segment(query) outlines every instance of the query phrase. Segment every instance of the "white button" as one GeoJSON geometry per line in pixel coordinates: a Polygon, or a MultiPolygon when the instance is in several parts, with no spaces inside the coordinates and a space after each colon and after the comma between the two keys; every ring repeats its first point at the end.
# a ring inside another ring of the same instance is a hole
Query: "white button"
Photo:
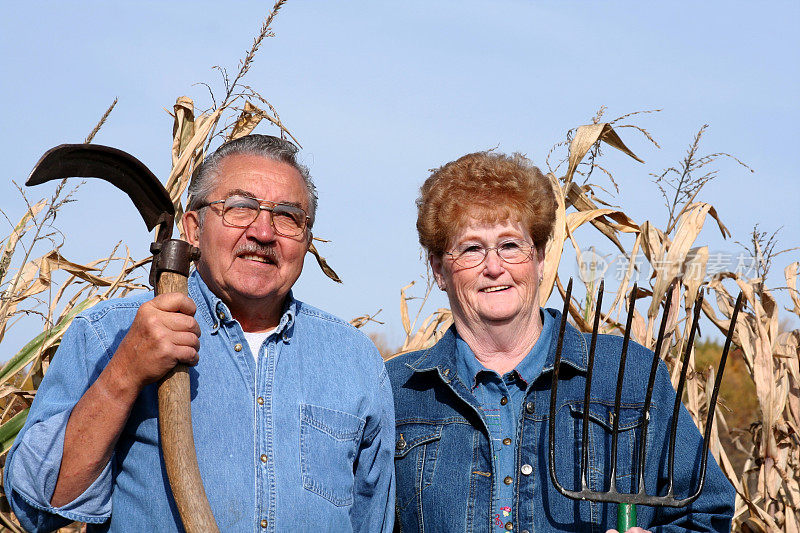
{"type": "Polygon", "coordinates": [[[520,469],[521,473],[526,476],[531,474],[532,472],[532,466],[528,464],[523,464],[520,469]]]}

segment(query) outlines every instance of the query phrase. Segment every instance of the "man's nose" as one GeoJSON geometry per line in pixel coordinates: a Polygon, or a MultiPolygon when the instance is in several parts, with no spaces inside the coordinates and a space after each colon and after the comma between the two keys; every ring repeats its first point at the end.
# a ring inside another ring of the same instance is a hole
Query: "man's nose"
{"type": "Polygon", "coordinates": [[[262,208],[254,221],[247,227],[247,235],[262,242],[268,242],[274,240],[277,234],[275,232],[272,222],[272,213],[268,210],[262,208]]]}

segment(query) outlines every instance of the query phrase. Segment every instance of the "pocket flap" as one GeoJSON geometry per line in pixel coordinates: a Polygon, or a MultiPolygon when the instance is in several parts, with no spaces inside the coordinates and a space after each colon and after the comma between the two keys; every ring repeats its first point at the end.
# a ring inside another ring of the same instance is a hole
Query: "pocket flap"
{"type": "MultiPolygon", "coordinates": [[[[613,432],[613,415],[614,409],[613,405],[600,404],[590,403],[589,410],[589,419],[601,426],[609,432],[613,432]]],[[[620,419],[618,427],[619,431],[625,431],[639,426],[641,422],[640,408],[632,407],[620,407],[620,419]]],[[[570,404],[569,408],[573,417],[583,420],[584,412],[584,404],[582,402],[577,404],[570,404]]]]}
{"type": "Polygon", "coordinates": [[[408,423],[406,424],[397,424],[396,432],[395,458],[402,458],[411,450],[415,447],[441,438],[442,426],[440,425],[417,423],[408,423]]]}
{"type": "Polygon", "coordinates": [[[301,422],[327,434],[337,440],[344,441],[353,440],[360,436],[365,424],[364,420],[354,415],[347,413],[311,404],[301,403],[301,422]]]}

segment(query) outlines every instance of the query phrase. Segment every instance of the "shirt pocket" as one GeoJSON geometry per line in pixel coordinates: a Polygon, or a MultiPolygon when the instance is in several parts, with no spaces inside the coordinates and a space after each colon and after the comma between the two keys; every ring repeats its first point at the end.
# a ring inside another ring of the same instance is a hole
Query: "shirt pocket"
{"type": "Polygon", "coordinates": [[[396,424],[395,466],[397,482],[396,495],[396,503],[399,509],[403,510],[411,503],[420,496],[423,491],[432,484],[438,456],[442,430],[442,426],[428,423],[420,423],[416,422],[396,424]]]}
{"type": "Polygon", "coordinates": [[[301,420],[300,443],[302,483],[304,488],[326,499],[337,506],[348,506],[353,504],[354,472],[354,463],[365,424],[364,420],[348,413],[310,404],[301,404],[301,420]]]}
{"type": "MultiPolygon", "coordinates": [[[[598,491],[608,490],[612,463],[611,455],[614,411],[613,405],[591,403],[589,407],[589,424],[588,437],[589,455],[588,473],[590,489],[598,491]]],[[[621,492],[629,492],[633,490],[633,480],[636,476],[641,432],[641,406],[621,406],[619,416],[616,471],[617,489],[621,492]]],[[[573,420],[578,465],[580,460],[584,409],[584,404],[570,404],[570,410],[573,420]]]]}

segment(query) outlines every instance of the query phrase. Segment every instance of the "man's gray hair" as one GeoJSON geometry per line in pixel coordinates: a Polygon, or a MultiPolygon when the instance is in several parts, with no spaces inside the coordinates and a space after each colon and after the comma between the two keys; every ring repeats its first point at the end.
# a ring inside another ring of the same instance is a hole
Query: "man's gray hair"
{"type": "MultiPolygon", "coordinates": [[[[195,210],[204,205],[215,188],[217,184],[219,166],[225,158],[235,155],[252,155],[287,164],[297,170],[302,177],[308,190],[309,221],[308,225],[309,229],[313,226],[317,205],[317,192],[307,167],[297,161],[298,148],[292,142],[272,136],[257,134],[251,134],[225,143],[214,152],[206,157],[193,177],[188,188],[189,197],[187,210],[195,210]]],[[[199,217],[201,226],[204,216],[202,210],[199,217]]]]}

